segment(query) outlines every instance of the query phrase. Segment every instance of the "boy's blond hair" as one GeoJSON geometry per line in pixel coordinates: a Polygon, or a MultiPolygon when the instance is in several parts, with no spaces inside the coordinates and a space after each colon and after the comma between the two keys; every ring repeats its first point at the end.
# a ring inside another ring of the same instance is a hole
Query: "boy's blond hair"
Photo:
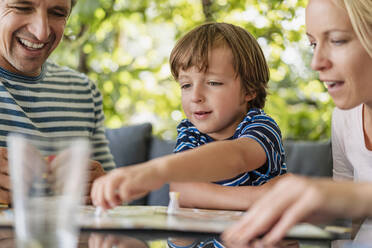
{"type": "Polygon", "coordinates": [[[256,94],[256,97],[249,102],[249,108],[263,108],[264,106],[267,93],[266,90],[269,77],[269,70],[263,53],[257,41],[251,34],[241,27],[226,23],[215,23],[204,24],[190,31],[178,41],[176,45],[173,49],[170,56],[170,64],[172,74],[177,81],[181,69],[186,70],[193,66],[198,67],[200,71],[206,71],[208,68],[208,53],[215,47],[227,45],[231,50],[233,57],[233,66],[236,72],[236,76],[240,76],[242,87],[246,93],[256,94]]]}

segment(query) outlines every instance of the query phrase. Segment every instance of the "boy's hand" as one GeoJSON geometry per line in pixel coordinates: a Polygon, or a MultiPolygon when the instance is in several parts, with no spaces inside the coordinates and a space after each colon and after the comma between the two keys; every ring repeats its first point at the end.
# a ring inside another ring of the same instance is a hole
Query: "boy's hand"
{"type": "Polygon", "coordinates": [[[0,204],[8,204],[11,202],[10,183],[10,178],[8,168],[8,157],[7,148],[0,148],[0,204]]]}
{"type": "Polygon", "coordinates": [[[162,178],[159,171],[156,166],[152,166],[150,161],[149,163],[145,163],[140,165],[130,166],[115,169],[107,174],[107,175],[97,179],[93,184],[91,194],[92,200],[94,205],[100,206],[106,209],[112,208],[121,204],[124,202],[129,202],[145,195],[150,191],[161,187],[165,183],[162,178]]]}

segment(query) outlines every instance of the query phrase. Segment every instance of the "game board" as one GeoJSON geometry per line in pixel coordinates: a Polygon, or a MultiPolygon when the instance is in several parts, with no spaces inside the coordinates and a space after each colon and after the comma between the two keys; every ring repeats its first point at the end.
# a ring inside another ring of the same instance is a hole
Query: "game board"
{"type": "Polygon", "coordinates": [[[97,228],[102,229],[106,228],[111,229],[151,229],[168,230],[189,231],[215,233],[222,232],[228,226],[235,222],[242,216],[243,212],[237,211],[206,210],[198,209],[179,208],[174,214],[167,214],[167,207],[159,206],[129,206],[117,207],[111,210],[107,210],[102,216],[98,217],[94,215],[95,208],[87,206],[82,208],[82,213],[80,221],[82,227],[91,228],[97,228]]]}
{"type": "MultiPolygon", "coordinates": [[[[80,209],[79,223],[82,228],[91,229],[130,230],[134,229],[139,230],[154,230],[177,231],[189,232],[212,233],[221,233],[229,226],[241,218],[244,212],[236,211],[210,210],[198,209],[179,208],[175,214],[167,214],[167,207],[159,206],[123,206],[117,207],[111,210],[108,210],[99,217],[95,216],[95,207],[91,206],[82,206],[80,209]]],[[[304,223],[297,225],[286,235],[291,238],[328,239],[332,239],[332,234],[316,226],[304,223]]],[[[8,210],[4,211],[0,211],[0,226],[7,226],[12,225],[12,210],[8,210]]]]}

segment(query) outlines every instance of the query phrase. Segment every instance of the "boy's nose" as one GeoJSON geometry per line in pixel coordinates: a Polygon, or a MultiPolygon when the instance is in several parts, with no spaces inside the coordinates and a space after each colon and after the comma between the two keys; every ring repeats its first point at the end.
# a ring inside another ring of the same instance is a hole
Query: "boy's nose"
{"type": "Polygon", "coordinates": [[[202,102],[204,101],[204,96],[203,91],[200,86],[196,86],[193,88],[192,95],[192,99],[191,97],[192,102],[197,102],[195,103],[202,102]]]}

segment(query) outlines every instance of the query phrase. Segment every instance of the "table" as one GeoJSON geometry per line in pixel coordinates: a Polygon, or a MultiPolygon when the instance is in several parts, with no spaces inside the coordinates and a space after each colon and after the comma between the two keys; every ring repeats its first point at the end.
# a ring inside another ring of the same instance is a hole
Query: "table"
{"type": "MultiPolygon", "coordinates": [[[[80,234],[79,243],[77,248],[130,248],[144,248],[148,247],[153,248],[166,248],[168,243],[176,244],[176,245],[184,247],[189,244],[196,244],[202,241],[206,243],[213,240],[214,238],[218,238],[218,234],[199,233],[191,232],[175,232],[151,230],[127,230],[123,231],[105,230],[87,230],[83,229],[80,234]]],[[[307,240],[301,239],[297,240],[291,239],[289,240],[285,240],[277,247],[284,248],[305,247],[309,248],[313,247],[320,248],[326,248],[331,247],[331,241],[323,240],[307,240]]],[[[0,248],[15,248],[15,241],[13,229],[8,227],[0,227],[0,248]]],[[[208,244],[204,247],[213,247],[213,244],[208,244]]],[[[189,247],[197,247],[197,245],[189,247]]]]}
{"type": "MultiPolygon", "coordinates": [[[[81,229],[79,248],[87,247],[92,248],[100,248],[113,247],[120,248],[129,247],[136,248],[145,247],[160,248],[175,245],[174,247],[193,247],[192,244],[197,244],[201,242],[214,242],[218,245],[218,238],[220,234],[226,227],[239,219],[243,213],[238,211],[205,210],[197,209],[181,209],[174,215],[168,215],[166,211],[167,207],[149,206],[131,206],[119,207],[109,211],[103,216],[98,218],[94,216],[94,212],[95,208],[91,206],[85,206],[81,208],[81,217],[79,221],[81,229]]],[[[296,226],[288,235],[287,240],[283,241],[280,247],[299,247],[301,246],[323,248],[330,247],[332,237],[321,229],[310,225],[305,224],[296,226]]],[[[0,212],[0,247],[9,248],[15,247],[14,242],[14,235],[11,222],[9,218],[5,218],[4,214],[9,214],[9,210],[4,213],[0,212]]],[[[208,245],[204,247],[213,247],[213,245],[208,245]]]]}

